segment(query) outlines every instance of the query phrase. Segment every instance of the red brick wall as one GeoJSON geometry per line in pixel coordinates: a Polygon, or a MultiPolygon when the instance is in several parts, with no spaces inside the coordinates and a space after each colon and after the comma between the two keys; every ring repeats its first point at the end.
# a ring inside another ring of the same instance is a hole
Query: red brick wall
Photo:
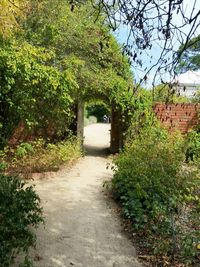
{"type": "Polygon", "coordinates": [[[181,131],[183,133],[187,133],[189,129],[190,129],[197,125],[198,123],[198,113],[200,110],[200,104],[193,104],[189,103],[179,104],[167,104],[159,103],[154,106],[154,111],[156,115],[156,117],[160,120],[162,125],[170,131],[177,130],[181,131]]]}
{"type": "Polygon", "coordinates": [[[51,125],[50,125],[46,128],[34,129],[31,131],[28,130],[25,126],[24,122],[22,120],[17,127],[14,130],[12,134],[9,139],[8,144],[10,146],[14,146],[21,142],[25,142],[32,141],[38,138],[45,138],[52,139],[55,133],[55,131],[52,123],[51,125]]]}

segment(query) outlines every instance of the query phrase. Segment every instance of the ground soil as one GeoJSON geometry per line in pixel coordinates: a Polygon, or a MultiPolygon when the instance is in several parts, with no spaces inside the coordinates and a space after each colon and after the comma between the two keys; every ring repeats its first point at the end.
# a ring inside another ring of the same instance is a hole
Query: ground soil
{"type": "Polygon", "coordinates": [[[142,267],[142,264],[138,262],[135,249],[132,243],[124,233],[119,216],[113,211],[114,205],[107,197],[102,186],[104,181],[112,178],[112,171],[106,168],[109,161],[107,154],[110,140],[110,124],[95,124],[85,127],[85,139],[84,143],[87,153],[85,157],[80,159],[72,168],[63,168],[56,176],[43,179],[36,179],[34,183],[41,199],[45,217],[45,226],[40,226],[37,232],[37,245],[32,254],[35,267],[68,267],[72,266],[81,267],[142,267]]]}

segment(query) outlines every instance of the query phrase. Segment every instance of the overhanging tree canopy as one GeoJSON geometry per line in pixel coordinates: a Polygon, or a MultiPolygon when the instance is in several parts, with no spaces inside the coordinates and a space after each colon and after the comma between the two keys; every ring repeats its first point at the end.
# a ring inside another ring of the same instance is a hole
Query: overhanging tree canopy
{"type": "Polygon", "coordinates": [[[73,118],[73,105],[80,100],[86,100],[94,98],[102,98],[110,103],[113,101],[118,104],[124,104],[124,100],[131,91],[133,81],[131,72],[127,57],[122,55],[121,48],[111,33],[107,25],[104,21],[105,16],[102,15],[98,22],[94,24],[95,15],[93,7],[88,3],[72,11],[68,1],[52,0],[47,1],[42,1],[42,5],[38,8],[34,8],[20,24],[21,31],[9,38],[5,39],[1,44],[0,49],[0,59],[1,63],[0,70],[0,126],[2,142],[7,139],[21,119],[28,126],[28,130],[41,132],[43,128],[48,129],[48,126],[56,132],[57,137],[62,136],[68,129],[73,118]]]}
{"type": "MultiPolygon", "coordinates": [[[[199,35],[196,37],[191,39],[188,43],[184,51],[181,56],[180,61],[177,67],[177,72],[182,73],[183,73],[189,70],[196,70],[200,69],[200,35],[199,35]]],[[[178,53],[182,51],[183,50],[183,46],[184,45],[180,46],[178,53]]]]}
{"type": "MultiPolygon", "coordinates": [[[[124,51],[128,54],[131,59],[133,64],[136,65],[142,69],[144,73],[140,80],[145,80],[150,71],[154,68],[156,68],[156,73],[161,75],[166,72],[173,74],[176,67],[191,38],[197,35],[200,24],[200,13],[198,1],[194,0],[189,1],[179,0],[163,0],[159,1],[155,0],[112,0],[110,1],[104,0],[92,1],[94,7],[100,14],[102,10],[107,14],[107,20],[114,31],[119,25],[127,25],[126,29],[130,32],[124,45],[124,51]],[[177,54],[177,42],[182,45],[182,49],[177,54]],[[157,56],[153,60],[153,54],[157,56]],[[148,61],[147,67],[144,61],[148,61]],[[149,56],[148,60],[145,59],[149,56]]],[[[81,2],[78,0],[73,0],[72,4],[81,2]]]]}
{"type": "Polygon", "coordinates": [[[41,46],[54,51],[56,55],[56,60],[52,63],[62,70],[68,68],[72,69],[77,79],[78,87],[77,91],[74,91],[74,98],[86,98],[89,96],[102,95],[115,97],[118,95],[117,92],[126,90],[132,86],[132,75],[128,61],[126,56],[123,56],[121,48],[111,33],[105,21],[105,16],[103,13],[95,24],[96,15],[93,8],[89,2],[72,11],[71,7],[66,0],[62,1],[56,0],[43,1],[43,7],[38,13],[38,9],[27,22],[25,29],[26,31],[25,38],[34,45],[41,46]],[[111,93],[113,89],[115,93],[111,93]]]}

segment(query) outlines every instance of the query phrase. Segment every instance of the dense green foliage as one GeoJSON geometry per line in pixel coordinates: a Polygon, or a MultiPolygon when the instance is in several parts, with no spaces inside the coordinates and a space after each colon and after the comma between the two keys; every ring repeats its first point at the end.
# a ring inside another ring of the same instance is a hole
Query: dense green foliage
{"type": "Polygon", "coordinates": [[[180,61],[177,67],[177,71],[181,73],[183,73],[189,70],[196,70],[200,69],[200,34],[199,36],[192,38],[185,47],[185,45],[182,45],[179,49],[178,53],[181,53],[180,61]],[[184,48],[184,52],[183,50],[184,48]]]}
{"type": "Polygon", "coordinates": [[[35,12],[27,22],[25,26],[26,31],[25,38],[35,45],[48,48],[49,49],[55,51],[56,57],[54,63],[62,69],[69,67],[72,69],[76,77],[79,88],[72,93],[76,99],[101,98],[108,100],[113,97],[112,92],[119,90],[126,91],[129,84],[132,82],[130,68],[127,58],[122,56],[121,49],[116,40],[110,32],[104,21],[104,17],[100,15],[99,19],[94,23],[96,16],[90,2],[72,11],[68,1],[49,1],[44,1],[42,9],[35,12]]]}
{"type": "Polygon", "coordinates": [[[67,70],[60,72],[58,68],[52,66],[48,66],[48,63],[54,59],[54,55],[43,50],[45,49],[35,48],[26,43],[20,46],[18,43],[9,43],[1,47],[0,54],[0,71],[1,75],[0,80],[0,88],[1,92],[0,97],[0,120],[1,142],[3,144],[21,120],[25,123],[28,129],[44,129],[51,125],[51,127],[55,129],[57,135],[61,134],[65,131],[70,122],[71,109],[70,108],[73,101],[70,95],[70,91],[76,87],[75,79],[69,70],[67,70]]]}
{"type": "MultiPolygon", "coordinates": [[[[17,0],[13,1],[5,0],[1,0],[0,5],[0,35],[7,36],[13,34],[13,28],[15,28],[15,30],[19,28],[19,20],[21,20],[25,18],[27,10],[28,11],[30,11],[31,7],[32,7],[33,1],[23,0],[17,0]]],[[[35,3],[37,2],[35,1],[34,1],[35,3]]]]}
{"type": "Polygon", "coordinates": [[[84,100],[100,98],[109,103],[114,101],[120,104],[122,96],[126,94],[132,82],[132,76],[127,58],[122,55],[120,48],[105,22],[102,13],[100,16],[98,22],[94,23],[96,15],[91,4],[87,3],[78,7],[71,11],[71,6],[68,1],[50,0],[52,1],[44,1],[39,5],[36,4],[29,14],[20,23],[21,31],[12,36],[11,40],[5,40],[1,42],[0,49],[0,88],[1,92],[0,97],[0,142],[3,147],[20,122],[24,122],[26,130],[34,135],[38,132],[44,139],[47,135],[46,129],[52,128],[53,133],[53,137],[58,139],[66,136],[74,115],[74,107],[79,100],[84,100]]]}
{"type": "MultiPolygon", "coordinates": [[[[27,264],[29,262],[28,257],[28,251],[29,247],[35,245],[35,235],[32,228],[36,226],[43,221],[42,214],[41,216],[42,210],[40,206],[40,200],[38,196],[35,192],[32,186],[28,186],[22,181],[18,177],[6,176],[0,173],[0,267],[6,267],[10,266],[13,262],[17,254],[24,252],[25,254],[24,264],[27,264]]],[[[21,265],[24,266],[29,266],[27,265],[21,265]]]]}
{"type": "Polygon", "coordinates": [[[200,132],[198,131],[192,130],[187,134],[185,142],[186,148],[186,158],[187,162],[189,160],[195,161],[200,159],[200,132]]]}
{"type": "Polygon", "coordinates": [[[200,188],[199,171],[199,137],[194,133],[185,139],[178,133],[171,135],[161,128],[151,112],[149,110],[148,103],[140,110],[138,110],[133,117],[133,122],[128,135],[124,151],[114,161],[114,177],[112,181],[112,185],[114,192],[116,198],[121,202],[124,215],[133,222],[134,229],[141,237],[146,237],[142,246],[157,255],[168,256],[172,259],[179,257],[179,260],[190,264],[194,264],[199,260],[197,246],[200,235],[198,224],[198,214],[200,205],[198,193],[200,188]],[[189,161],[186,165],[186,153],[193,153],[193,161],[189,161]]]}
{"type": "Polygon", "coordinates": [[[26,177],[30,177],[31,173],[38,172],[53,171],[57,171],[61,165],[68,163],[68,164],[81,156],[81,148],[79,140],[75,137],[71,137],[66,140],[55,143],[49,143],[42,139],[40,139],[30,142],[26,143],[24,142],[18,145],[14,148],[10,147],[5,147],[3,151],[0,154],[0,159],[1,163],[0,165],[0,169],[10,173],[17,173],[22,174],[26,177]]]}

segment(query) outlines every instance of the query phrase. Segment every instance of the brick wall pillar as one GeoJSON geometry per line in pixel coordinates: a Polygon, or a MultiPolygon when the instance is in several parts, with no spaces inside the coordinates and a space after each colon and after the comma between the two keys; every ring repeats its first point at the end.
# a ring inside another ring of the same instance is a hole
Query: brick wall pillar
{"type": "Polygon", "coordinates": [[[84,103],[81,101],[78,102],[77,115],[77,137],[80,138],[80,139],[82,142],[83,145],[84,129],[84,103]]]}
{"type": "Polygon", "coordinates": [[[112,105],[111,118],[111,142],[110,149],[111,153],[118,153],[122,145],[122,130],[121,117],[121,113],[119,109],[118,110],[114,104],[112,105]]]}

